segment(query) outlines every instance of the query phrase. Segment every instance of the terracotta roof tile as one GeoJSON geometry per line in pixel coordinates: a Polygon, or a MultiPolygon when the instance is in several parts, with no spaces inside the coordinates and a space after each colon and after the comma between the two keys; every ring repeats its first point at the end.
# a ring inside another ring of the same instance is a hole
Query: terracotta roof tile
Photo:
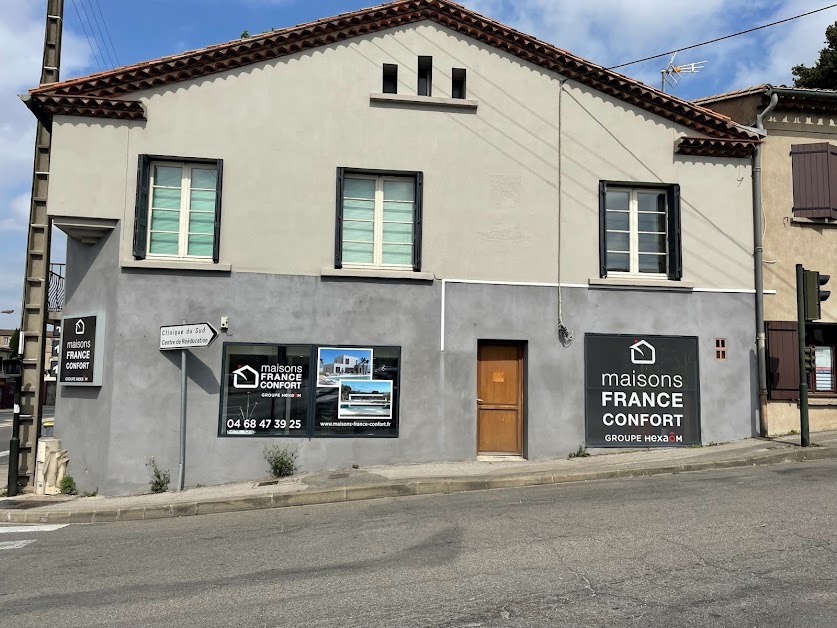
{"type": "Polygon", "coordinates": [[[602,92],[709,136],[720,137],[753,138],[752,133],[713,111],[664,93],[640,82],[583,59],[557,47],[483,16],[449,0],[395,0],[388,3],[220,44],[47,85],[30,90],[30,105],[52,113],[72,112],[71,100],[51,101],[45,97],[85,98],[88,102],[79,102],[76,115],[93,115],[109,117],[125,117],[129,108],[134,116],[137,110],[124,104],[133,101],[119,99],[131,93],[237,68],[301,51],[424,20],[431,20],[464,35],[483,42],[602,92]],[[96,107],[91,106],[90,99],[96,99],[96,107]]]}

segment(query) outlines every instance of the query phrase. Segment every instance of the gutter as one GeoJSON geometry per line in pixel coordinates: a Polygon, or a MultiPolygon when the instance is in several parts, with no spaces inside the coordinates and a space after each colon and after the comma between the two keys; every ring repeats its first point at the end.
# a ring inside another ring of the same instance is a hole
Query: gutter
{"type": "MultiPolygon", "coordinates": [[[[763,230],[764,232],[762,201],[762,143],[755,145],[753,156],[753,214],[754,236],[754,269],[756,305],[756,328],[759,407],[759,433],[763,438],[768,435],[767,411],[767,380],[764,308],[763,255],[763,230]]],[[[779,96],[770,89],[770,104],[756,117],[756,128],[761,135],[765,136],[764,118],[778,105],[779,96]]]]}

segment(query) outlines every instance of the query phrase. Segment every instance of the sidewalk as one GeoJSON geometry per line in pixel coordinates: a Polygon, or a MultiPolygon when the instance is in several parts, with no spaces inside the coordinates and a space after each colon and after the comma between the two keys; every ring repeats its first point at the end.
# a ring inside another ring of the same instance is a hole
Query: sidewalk
{"type": "Polygon", "coordinates": [[[185,489],[181,492],[115,497],[22,496],[0,499],[0,523],[92,523],[152,519],[416,495],[437,494],[618,478],[623,478],[830,458],[837,458],[837,431],[813,434],[811,448],[800,448],[798,435],[765,439],[755,438],[699,448],[682,448],[639,450],[616,453],[599,450],[591,457],[542,461],[475,461],[448,463],[396,465],[313,473],[301,473],[290,478],[185,489]]]}

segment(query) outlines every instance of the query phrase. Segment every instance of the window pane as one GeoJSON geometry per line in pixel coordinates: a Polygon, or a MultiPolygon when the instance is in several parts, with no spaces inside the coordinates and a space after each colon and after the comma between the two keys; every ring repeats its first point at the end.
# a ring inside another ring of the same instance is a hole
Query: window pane
{"type": "Polygon", "coordinates": [[[192,212],[189,217],[189,233],[214,234],[214,213],[192,212]]]}
{"type": "Polygon", "coordinates": [[[815,390],[820,392],[825,391],[831,391],[833,388],[833,376],[832,372],[833,358],[832,352],[833,348],[830,346],[816,346],[815,351],[815,390]]]}
{"type": "Polygon", "coordinates": [[[649,253],[656,252],[665,253],[666,249],[666,236],[664,235],[639,233],[638,238],[639,252],[644,253],[649,253]]]}
{"type": "Polygon", "coordinates": [[[629,200],[630,194],[626,191],[606,191],[606,209],[625,210],[629,210],[629,200]]]}
{"type": "Polygon", "coordinates": [[[190,208],[194,210],[207,211],[215,211],[216,194],[214,190],[192,190],[190,193],[190,208]]]}
{"type": "Polygon", "coordinates": [[[383,184],[384,196],[384,200],[393,200],[408,201],[412,202],[414,199],[414,182],[409,180],[400,181],[384,180],[383,184]]]}
{"type": "Polygon", "coordinates": [[[606,259],[607,270],[621,272],[630,272],[630,262],[628,253],[614,253],[608,252],[606,259]]]}
{"type": "Polygon", "coordinates": [[[180,167],[160,166],[154,166],[154,185],[163,186],[168,186],[180,188],[182,176],[182,170],[180,167]]]}
{"type": "Polygon", "coordinates": [[[666,223],[665,214],[651,213],[638,213],[638,221],[639,231],[652,232],[666,232],[666,223]]]}
{"type": "Polygon", "coordinates": [[[343,192],[344,198],[349,197],[370,199],[374,199],[375,187],[375,181],[372,179],[358,179],[346,178],[344,181],[344,188],[343,192]]]}
{"type": "Polygon", "coordinates": [[[214,169],[194,168],[191,171],[191,188],[201,188],[215,190],[217,186],[217,174],[214,169]]]}
{"type": "Polygon", "coordinates": [[[389,201],[385,201],[383,204],[383,213],[385,221],[413,222],[413,204],[409,203],[389,201]]]}
{"type": "Polygon", "coordinates": [[[191,256],[204,256],[209,257],[213,255],[213,235],[190,235],[188,239],[187,254],[191,256]]]}
{"type": "Polygon", "coordinates": [[[655,211],[664,212],[666,208],[666,192],[637,192],[638,210],[641,211],[655,211]]]}
{"type": "Polygon", "coordinates": [[[371,243],[367,244],[348,242],[344,242],[343,247],[343,253],[342,258],[344,263],[362,263],[371,264],[373,261],[373,246],[371,243]]]}
{"type": "Polygon", "coordinates": [[[152,210],[151,229],[153,231],[169,231],[178,232],[179,228],[180,214],[178,211],[161,210],[152,210]]]}
{"type": "Polygon", "coordinates": [[[609,229],[629,231],[629,212],[611,211],[606,211],[606,228],[609,229]]]}
{"type": "Polygon", "coordinates": [[[356,219],[365,220],[374,220],[374,200],[362,200],[344,199],[343,214],[344,220],[356,219]]]}
{"type": "Polygon", "coordinates": [[[383,244],[382,263],[389,265],[412,265],[412,245],[383,244]]]}
{"type": "Polygon", "coordinates": [[[343,228],[343,241],[354,241],[373,242],[373,222],[344,221],[343,228]]]}
{"type": "Polygon", "coordinates": [[[413,227],[412,223],[402,224],[404,223],[383,223],[383,243],[401,243],[412,244],[412,237],[413,227]]]}
{"type": "Polygon", "coordinates": [[[657,255],[639,254],[639,271],[645,273],[653,273],[666,274],[666,255],[657,255]]]}
{"type": "Polygon", "coordinates": [[[152,194],[152,207],[155,208],[176,209],[180,209],[181,192],[180,188],[175,189],[167,188],[158,188],[154,187],[152,194]]]}
{"type": "Polygon", "coordinates": [[[629,233],[608,231],[606,235],[606,247],[608,251],[629,251],[629,233]]]}
{"type": "Polygon", "coordinates": [[[152,231],[150,234],[150,246],[149,250],[151,254],[172,255],[178,255],[178,243],[179,235],[176,233],[159,233],[152,231]]]}

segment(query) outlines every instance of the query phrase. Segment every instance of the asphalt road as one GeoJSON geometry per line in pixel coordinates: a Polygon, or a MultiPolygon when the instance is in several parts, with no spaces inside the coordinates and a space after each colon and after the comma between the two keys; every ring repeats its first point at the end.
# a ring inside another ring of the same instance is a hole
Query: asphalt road
{"type": "Polygon", "coordinates": [[[0,626],[314,626],[321,627],[440,626],[454,628],[545,626],[688,628],[835,628],[837,619],[837,460],[735,470],[440,496],[414,497],[145,522],[70,526],[59,530],[0,534],[0,542],[34,540],[22,548],[0,551],[0,626]]]}

